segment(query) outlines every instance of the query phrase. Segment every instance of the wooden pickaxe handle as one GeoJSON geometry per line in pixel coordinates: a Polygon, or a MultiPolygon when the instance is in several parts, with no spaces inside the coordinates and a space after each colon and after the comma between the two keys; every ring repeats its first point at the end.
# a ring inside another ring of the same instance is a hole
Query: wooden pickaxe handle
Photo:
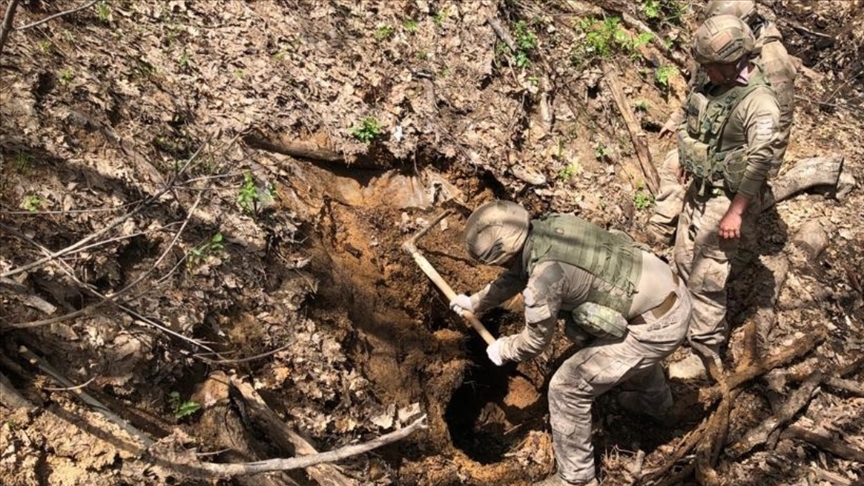
{"type": "MultiPolygon", "coordinates": [[[[402,244],[402,249],[411,255],[416,263],[421,269],[444,294],[448,301],[452,301],[457,295],[449,285],[417,248],[411,240],[402,244]]],[[[491,345],[496,340],[492,335],[473,313],[467,310],[463,310],[461,316],[468,322],[487,344],[491,345]]]]}

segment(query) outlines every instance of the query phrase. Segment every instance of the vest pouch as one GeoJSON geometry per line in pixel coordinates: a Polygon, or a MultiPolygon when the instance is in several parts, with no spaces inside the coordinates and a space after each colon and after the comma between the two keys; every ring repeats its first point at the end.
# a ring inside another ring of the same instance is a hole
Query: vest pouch
{"type": "Polygon", "coordinates": [[[698,135],[701,131],[701,127],[700,125],[708,105],[708,99],[703,93],[694,92],[688,97],[685,110],[686,112],[686,126],[689,135],[698,135]]]}
{"type": "MultiPolygon", "coordinates": [[[[599,338],[610,337],[621,338],[627,333],[627,321],[622,314],[615,310],[605,306],[591,302],[587,302],[572,310],[572,318],[575,325],[582,331],[586,332],[595,337],[599,338]]],[[[567,333],[569,338],[571,333],[567,333]]]]}
{"type": "Polygon", "coordinates": [[[683,135],[679,137],[678,149],[679,153],[679,162],[685,170],[699,178],[710,178],[712,170],[712,164],[709,152],[710,146],[693,138],[683,135]]]}
{"type": "Polygon", "coordinates": [[[732,193],[737,192],[743,178],[747,165],[745,154],[746,150],[743,146],[726,154],[723,159],[722,166],[723,175],[726,186],[732,193]]]}

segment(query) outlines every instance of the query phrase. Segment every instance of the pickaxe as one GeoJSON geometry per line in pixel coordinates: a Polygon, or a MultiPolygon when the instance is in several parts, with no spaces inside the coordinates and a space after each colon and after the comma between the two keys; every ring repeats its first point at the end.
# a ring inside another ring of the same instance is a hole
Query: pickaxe
{"type": "MultiPolygon", "coordinates": [[[[448,301],[452,301],[457,295],[438,272],[434,268],[430,263],[416,247],[416,241],[447,216],[451,213],[451,210],[445,210],[426,226],[418,231],[401,245],[402,250],[411,255],[416,263],[421,269],[444,294],[448,301]]],[[[472,312],[464,310],[459,315],[466,320],[483,339],[487,344],[491,345],[495,340],[493,336],[472,312]]]]}

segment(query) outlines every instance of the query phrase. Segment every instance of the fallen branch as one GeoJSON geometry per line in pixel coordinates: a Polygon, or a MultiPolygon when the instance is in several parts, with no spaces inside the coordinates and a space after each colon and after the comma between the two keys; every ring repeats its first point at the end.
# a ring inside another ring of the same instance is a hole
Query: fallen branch
{"type": "Polygon", "coordinates": [[[417,430],[427,428],[427,416],[423,415],[408,426],[362,444],[350,445],[336,450],[303,457],[273,459],[255,462],[227,464],[204,462],[199,462],[183,464],[171,461],[167,462],[179,471],[190,476],[201,478],[221,478],[241,476],[277,471],[284,471],[311,467],[320,464],[340,461],[344,459],[368,452],[388,444],[404,439],[417,430]]]}
{"type": "Polygon", "coordinates": [[[2,24],[0,24],[0,53],[1,55],[7,39],[9,34],[13,29],[12,25],[19,0],[10,0],[6,10],[2,24]]]}
{"type": "Polygon", "coordinates": [[[78,7],[57,13],[45,18],[35,22],[19,27],[15,28],[16,31],[19,31],[34,27],[63,16],[71,14],[90,7],[96,4],[100,0],[92,0],[85,4],[78,7]]]}
{"type": "Polygon", "coordinates": [[[836,187],[840,177],[844,161],[842,156],[835,155],[827,157],[818,157],[800,160],[786,173],[772,181],[770,190],[763,197],[762,206],[764,210],[805,190],[815,187],[821,186],[836,187]]]}
{"type": "Polygon", "coordinates": [[[288,140],[288,135],[277,135],[275,139],[267,136],[260,132],[245,134],[243,140],[248,146],[257,149],[280,154],[312,162],[318,162],[335,163],[347,167],[362,169],[384,169],[385,167],[372,161],[354,158],[348,159],[339,153],[312,143],[288,140]]]}
{"type": "Polygon", "coordinates": [[[496,34],[509,48],[513,53],[517,52],[517,48],[515,43],[512,38],[509,34],[500,24],[495,17],[491,17],[487,19],[487,22],[496,34]]]}
{"type": "Polygon", "coordinates": [[[855,396],[864,398],[864,387],[861,383],[851,380],[842,379],[837,377],[826,377],[823,382],[826,386],[835,390],[843,391],[855,396]]]}
{"type": "MultiPolygon", "coordinates": [[[[239,407],[243,410],[244,420],[248,419],[254,422],[257,430],[263,431],[267,437],[261,439],[273,443],[285,452],[300,456],[311,456],[319,453],[313,446],[297,433],[288,427],[281,419],[264,401],[252,386],[232,377],[231,384],[238,391],[244,402],[244,407],[239,407]]],[[[335,486],[355,486],[357,482],[346,476],[335,466],[330,464],[311,465],[306,471],[308,475],[320,485],[335,486]]]]}
{"type": "Polygon", "coordinates": [[[812,431],[797,425],[791,425],[780,435],[781,439],[797,439],[811,444],[820,449],[843,459],[860,463],[864,463],[864,451],[838,439],[827,433],[812,431]]]}
{"type": "Polygon", "coordinates": [[[653,162],[644,134],[633,113],[620,85],[615,67],[607,63],[604,67],[604,75],[612,96],[615,101],[629,133],[641,167],[641,171],[645,178],[646,185],[652,195],[656,195],[659,187],[659,176],[653,162]]]}
{"type": "MultiPolygon", "coordinates": [[[[778,367],[783,366],[807,354],[824,341],[827,335],[827,331],[824,327],[820,327],[810,334],[797,340],[789,346],[770,357],[727,375],[726,381],[730,389],[734,389],[778,367]]],[[[717,385],[700,391],[700,400],[709,404],[714,402],[721,397],[721,388],[717,385]]]]}
{"type": "Polygon", "coordinates": [[[746,433],[744,437],[728,448],[731,457],[737,458],[749,452],[754,448],[767,442],[774,431],[790,421],[804,408],[809,404],[823,378],[822,373],[816,372],[811,375],[801,386],[798,390],[791,394],[787,400],[774,415],[746,433]]]}

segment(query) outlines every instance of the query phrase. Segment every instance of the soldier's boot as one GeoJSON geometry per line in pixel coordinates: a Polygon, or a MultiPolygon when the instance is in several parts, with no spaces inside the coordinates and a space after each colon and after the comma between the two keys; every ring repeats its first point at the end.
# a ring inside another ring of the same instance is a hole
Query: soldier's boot
{"type": "Polygon", "coordinates": [[[587,482],[573,483],[565,481],[556,474],[552,474],[552,475],[545,479],[538,482],[533,483],[533,486],[599,486],[599,482],[594,478],[587,482]]]}
{"type": "Polygon", "coordinates": [[[623,391],[618,394],[617,399],[620,406],[625,410],[635,415],[648,418],[660,425],[668,427],[674,425],[678,422],[678,418],[671,403],[667,406],[660,408],[653,407],[645,401],[644,394],[636,391],[623,391]]]}

